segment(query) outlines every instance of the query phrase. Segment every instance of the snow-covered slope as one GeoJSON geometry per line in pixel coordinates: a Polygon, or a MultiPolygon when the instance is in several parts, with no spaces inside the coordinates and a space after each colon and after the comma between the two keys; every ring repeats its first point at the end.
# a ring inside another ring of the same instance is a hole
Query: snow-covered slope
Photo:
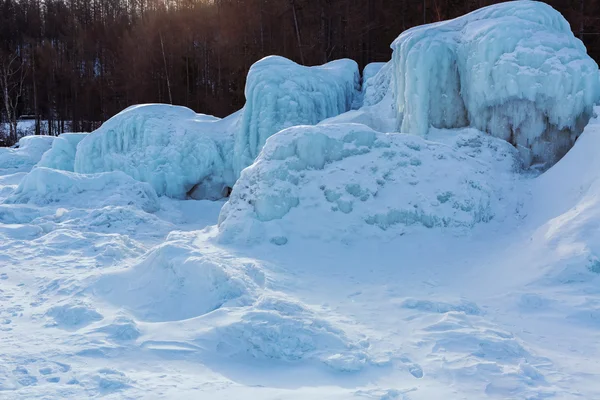
{"type": "Polygon", "coordinates": [[[78,143],[89,135],[86,133],[63,133],[53,140],[51,149],[45,152],[37,166],[69,171],[74,171],[74,166],[77,147],[78,143]]]}
{"type": "Polygon", "coordinates": [[[401,34],[393,44],[393,75],[399,130],[425,136],[430,126],[441,128],[454,128],[471,126],[520,146],[532,161],[553,163],[569,149],[591,115],[593,104],[600,99],[600,84],[597,65],[587,54],[583,43],[573,35],[568,23],[560,13],[544,3],[531,1],[518,1],[489,6],[453,20],[413,28],[401,34]]]}
{"type": "Polygon", "coordinates": [[[220,198],[225,187],[233,184],[233,177],[231,169],[231,155],[233,148],[233,132],[238,123],[238,113],[221,120],[214,117],[196,113],[184,107],[148,104],[128,108],[107,121],[97,130],[81,141],[77,147],[74,171],[80,173],[92,173],[112,171],[122,171],[137,180],[150,183],[158,194],[182,199],[186,198],[188,192],[202,193],[207,196],[220,198]],[[198,190],[202,186],[206,186],[207,190],[198,190]]]}
{"type": "Polygon", "coordinates": [[[255,63],[249,70],[245,88],[246,104],[243,110],[241,129],[237,132],[235,140],[234,167],[237,176],[246,167],[252,163],[259,153],[267,138],[285,128],[297,125],[313,125],[326,118],[335,116],[349,110],[357,96],[360,83],[360,76],[356,62],[347,59],[334,61],[317,67],[304,67],[280,56],[269,56],[255,63]]]}
{"type": "Polygon", "coordinates": [[[515,212],[515,205],[510,192],[511,182],[518,167],[516,151],[510,144],[471,129],[459,132],[441,132],[437,138],[440,142],[427,141],[418,136],[405,134],[381,134],[359,123],[294,127],[287,129],[270,138],[254,164],[243,171],[221,213],[218,226],[224,241],[255,242],[267,239],[277,244],[285,244],[289,239],[298,237],[351,240],[356,237],[402,235],[412,226],[451,228],[470,228],[476,223],[499,219],[515,212]]]}

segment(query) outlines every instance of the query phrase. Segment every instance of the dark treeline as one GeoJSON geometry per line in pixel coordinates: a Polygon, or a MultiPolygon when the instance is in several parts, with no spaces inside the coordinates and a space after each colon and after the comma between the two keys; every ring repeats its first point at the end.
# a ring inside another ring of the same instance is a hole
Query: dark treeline
{"type": "MultiPolygon", "coordinates": [[[[17,119],[23,115],[35,116],[37,133],[57,134],[67,129],[75,131],[89,130],[129,105],[137,103],[158,102],[185,105],[199,112],[223,116],[243,106],[245,76],[251,64],[266,55],[279,54],[306,65],[321,64],[330,60],[346,57],[354,59],[362,66],[369,62],[390,60],[390,44],[402,31],[413,26],[455,17],[501,0],[0,0],[0,61],[1,117],[14,140],[17,119]]],[[[549,3],[565,15],[575,33],[583,39],[591,55],[598,61],[600,53],[600,0],[550,0],[549,3]]]]}

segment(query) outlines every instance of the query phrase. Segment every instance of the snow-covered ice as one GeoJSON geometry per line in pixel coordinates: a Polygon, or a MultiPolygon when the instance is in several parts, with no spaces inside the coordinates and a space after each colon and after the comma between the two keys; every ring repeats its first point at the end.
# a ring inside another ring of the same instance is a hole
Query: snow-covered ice
{"type": "Polygon", "coordinates": [[[87,175],[41,167],[37,167],[24,177],[15,191],[5,199],[4,203],[34,204],[40,206],[60,203],[64,206],[71,205],[76,207],[81,206],[88,208],[101,208],[107,206],[135,205],[144,211],[151,212],[157,211],[160,207],[156,193],[148,183],[137,181],[122,172],[117,171],[87,175]]]}
{"type": "Polygon", "coordinates": [[[184,107],[153,104],[148,104],[128,108],[110,119],[78,144],[75,159],[75,173],[92,173],[114,171],[122,171],[137,180],[150,183],[159,195],[165,195],[176,198],[185,199],[189,192],[203,195],[209,198],[220,198],[226,187],[232,185],[234,181],[231,166],[233,143],[232,134],[238,122],[238,114],[222,119],[202,114],[198,114],[184,107]],[[206,186],[203,190],[198,188],[206,186]]]}
{"type": "Polygon", "coordinates": [[[399,129],[403,132],[426,135],[431,126],[438,128],[455,128],[471,126],[506,140],[523,149],[525,156],[535,162],[555,163],[570,148],[590,117],[594,103],[600,99],[600,83],[597,63],[587,55],[585,45],[573,35],[568,23],[560,13],[544,3],[531,1],[518,1],[486,7],[453,20],[415,27],[402,33],[393,44],[393,78],[399,129]]]}
{"type": "Polygon", "coordinates": [[[508,143],[471,129],[454,132],[440,132],[435,143],[415,135],[378,133],[361,124],[332,124],[289,128],[270,138],[254,164],[243,171],[219,217],[219,228],[221,240],[249,243],[265,240],[284,245],[289,238],[304,237],[326,240],[350,240],[357,237],[402,235],[412,226],[458,229],[470,228],[476,223],[502,219],[519,211],[511,187],[515,172],[520,168],[515,148],[508,143]]]}
{"type": "Polygon", "coordinates": [[[0,147],[0,172],[3,175],[20,172],[26,172],[39,162],[45,152],[51,147],[55,137],[51,136],[27,136],[20,139],[15,148],[6,148],[0,147]]]}
{"type": "Polygon", "coordinates": [[[62,170],[73,172],[77,147],[80,141],[84,139],[89,134],[85,133],[64,133],[55,138],[53,142],[50,150],[45,152],[37,165],[38,166],[62,170]]]}
{"type": "Polygon", "coordinates": [[[313,125],[327,118],[349,111],[358,96],[358,90],[360,86],[360,76],[356,62],[346,59],[333,61],[321,66],[307,67],[299,65],[290,60],[277,56],[269,56],[253,64],[248,73],[245,89],[246,103],[243,110],[241,128],[235,135],[234,168],[237,176],[246,167],[250,165],[258,155],[268,137],[287,127],[298,125],[313,125]]]}

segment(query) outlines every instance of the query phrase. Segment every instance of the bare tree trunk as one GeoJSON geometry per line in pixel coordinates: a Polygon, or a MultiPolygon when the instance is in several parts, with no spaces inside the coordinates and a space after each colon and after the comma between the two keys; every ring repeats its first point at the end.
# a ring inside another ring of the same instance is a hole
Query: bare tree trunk
{"type": "Polygon", "coordinates": [[[168,71],[167,66],[166,57],[164,49],[163,37],[161,32],[159,32],[159,36],[161,44],[162,53],[164,65],[166,79],[169,98],[169,101],[172,106],[173,103],[171,91],[171,88],[168,71]]]}
{"type": "Polygon", "coordinates": [[[302,46],[300,32],[296,13],[295,2],[294,0],[290,0],[291,5],[292,9],[295,27],[296,34],[297,38],[298,47],[300,54],[301,63],[304,65],[304,60],[302,46]]]}

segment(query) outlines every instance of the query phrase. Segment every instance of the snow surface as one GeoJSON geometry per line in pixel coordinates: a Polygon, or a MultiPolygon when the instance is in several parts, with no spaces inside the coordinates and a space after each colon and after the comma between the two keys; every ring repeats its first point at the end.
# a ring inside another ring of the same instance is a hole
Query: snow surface
{"type": "Polygon", "coordinates": [[[45,152],[40,160],[37,164],[37,166],[74,172],[75,157],[78,143],[89,135],[86,133],[65,133],[60,135],[53,140],[51,149],[45,152]]]}
{"type": "Polygon", "coordinates": [[[393,44],[393,77],[399,130],[425,136],[431,126],[438,128],[455,128],[471,126],[508,141],[519,147],[534,162],[554,163],[570,148],[590,117],[594,103],[600,99],[600,83],[597,64],[587,54],[584,44],[574,36],[567,21],[555,10],[544,3],[531,1],[520,1],[500,4],[483,8],[453,20],[413,28],[402,33],[393,44]]]}
{"type": "Polygon", "coordinates": [[[232,186],[234,181],[231,165],[233,145],[232,133],[239,120],[238,113],[224,119],[196,113],[186,107],[152,104],[130,107],[110,119],[78,144],[75,158],[74,171],[80,173],[92,173],[112,171],[121,171],[140,181],[147,182],[154,188],[157,194],[183,199],[191,192],[211,198],[221,198],[223,189],[227,186],[232,186]]]}
{"type": "Polygon", "coordinates": [[[299,65],[290,60],[277,56],[268,56],[253,64],[248,73],[245,89],[246,103],[243,110],[241,128],[235,135],[234,168],[237,177],[244,168],[250,165],[258,155],[268,137],[285,128],[297,125],[313,125],[327,118],[335,116],[351,109],[357,97],[360,84],[360,76],[356,62],[346,59],[333,61],[321,66],[307,67],[299,65]]]}

